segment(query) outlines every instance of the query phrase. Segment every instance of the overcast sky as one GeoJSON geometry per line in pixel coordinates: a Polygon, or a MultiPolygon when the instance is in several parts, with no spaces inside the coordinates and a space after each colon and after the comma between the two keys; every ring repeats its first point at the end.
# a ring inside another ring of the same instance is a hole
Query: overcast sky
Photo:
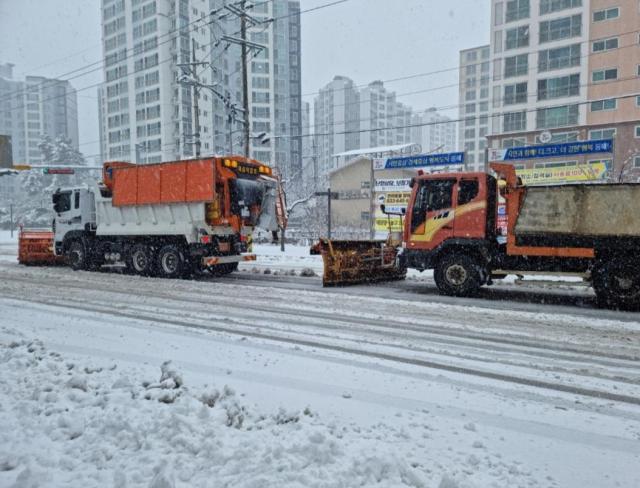
{"type": "MultiPolygon", "coordinates": [[[[346,2],[302,15],[302,75],[304,100],[313,103],[313,94],[337,75],[349,76],[360,86],[374,80],[386,80],[447,69],[444,73],[385,83],[386,87],[400,94],[421,91],[414,95],[400,96],[399,100],[420,111],[429,107],[454,107],[442,112],[452,117],[457,116],[457,75],[458,51],[489,42],[490,6],[488,0],[350,0],[346,2]]],[[[71,72],[101,60],[100,0],[0,0],[0,62],[15,63],[14,77],[21,79],[28,74],[69,79],[78,92],[80,137],[81,151],[90,157],[99,153],[96,84],[102,80],[102,69],[97,63],[79,72],[71,72]]],[[[301,0],[302,10],[332,2],[330,0],[301,0]]]]}

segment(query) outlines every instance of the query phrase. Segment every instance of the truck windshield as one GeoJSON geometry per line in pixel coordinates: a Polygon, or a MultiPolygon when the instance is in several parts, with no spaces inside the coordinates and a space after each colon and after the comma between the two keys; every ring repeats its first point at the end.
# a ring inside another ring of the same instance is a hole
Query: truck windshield
{"type": "Polygon", "coordinates": [[[59,214],[69,211],[71,208],[71,191],[66,191],[64,192],[57,192],[53,194],[52,199],[53,207],[55,212],[59,214]]]}
{"type": "Polygon", "coordinates": [[[238,178],[229,182],[229,186],[231,193],[231,212],[236,215],[240,215],[244,218],[248,218],[251,225],[255,225],[259,216],[259,212],[262,205],[265,193],[265,186],[259,181],[238,178]]]}

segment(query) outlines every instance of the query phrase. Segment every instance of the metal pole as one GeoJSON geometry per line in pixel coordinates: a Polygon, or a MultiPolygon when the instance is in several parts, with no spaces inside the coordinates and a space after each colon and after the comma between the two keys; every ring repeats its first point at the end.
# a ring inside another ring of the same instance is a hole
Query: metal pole
{"type": "Polygon", "coordinates": [[[13,238],[13,230],[14,226],[13,217],[13,205],[11,202],[10,207],[10,237],[13,238]]]}
{"type": "Polygon", "coordinates": [[[246,40],[247,33],[245,12],[246,4],[245,0],[241,0],[240,7],[243,14],[240,19],[241,37],[243,42],[241,48],[242,78],[243,101],[244,117],[245,121],[244,126],[244,156],[249,158],[249,148],[250,140],[249,135],[250,130],[249,123],[250,119],[249,108],[248,85],[247,49],[246,40]]]}
{"type": "Polygon", "coordinates": [[[374,197],[375,182],[374,173],[374,164],[373,159],[371,159],[370,176],[370,215],[369,219],[370,225],[370,238],[372,241],[375,237],[375,213],[376,211],[374,197]]]}
{"type": "Polygon", "coordinates": [[[327,198],[328,218],[328,239],[331,239],[331,188],[328,188],[327,193],[327,198]]]}
{"type": "Polygon", "coordinates": [[[195,82],[193,85],[193,99],[194,121],[195,154],[196,158],[199,158],[201,154],[200,125],[199,120],[199,103],[198,105],[199,91],[197,81],[196,41],[192,37],[192,60],[191,73],[195,82]]]}
{"type": "Polygon", "coordinates": [[[228,117],[229,133],[229,155],[233,155],[233,117],[231,112],[230,112],[228,117]]]}

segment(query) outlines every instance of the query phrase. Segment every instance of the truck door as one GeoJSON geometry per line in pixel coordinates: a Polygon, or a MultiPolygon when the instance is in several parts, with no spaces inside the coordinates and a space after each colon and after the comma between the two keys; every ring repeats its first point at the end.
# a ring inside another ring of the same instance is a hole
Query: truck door
{"type": "Polygon", "coordinates": [[[457,190],[457,201],[455,210],[454,229],[454,236],[461,238],[484,238],[486,229],[486,200],[483,189],[485,188],[484,181],[482,185],[478,177],[463,177],[458,181],[457,190]]]}
{"type": "Polygon", "coordinates": [[[445,240],[453,237],[453,221],[454,217],[453,204],[453,195],[456,179],[430,179],[428,180],[417,180],[420,186],[416,189],[416,193],[411,211],[411,216],[408,243],[409,248],[420,249],[433,249],[445,240]]]}

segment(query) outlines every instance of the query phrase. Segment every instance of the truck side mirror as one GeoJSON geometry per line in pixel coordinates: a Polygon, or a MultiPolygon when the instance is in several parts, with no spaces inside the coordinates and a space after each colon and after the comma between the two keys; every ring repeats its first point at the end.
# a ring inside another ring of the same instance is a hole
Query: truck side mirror
{"type": "Polygon", "coordinates": [[[380,206],[381,212],[386,214],[386,208],[385,204],[381,204],[380,206]]]}
{"type": "Polygon", "coordinates": [[[401,212],[403,216],[406,215],[406,207],[402,207],[401,210],[401,212]]]}

